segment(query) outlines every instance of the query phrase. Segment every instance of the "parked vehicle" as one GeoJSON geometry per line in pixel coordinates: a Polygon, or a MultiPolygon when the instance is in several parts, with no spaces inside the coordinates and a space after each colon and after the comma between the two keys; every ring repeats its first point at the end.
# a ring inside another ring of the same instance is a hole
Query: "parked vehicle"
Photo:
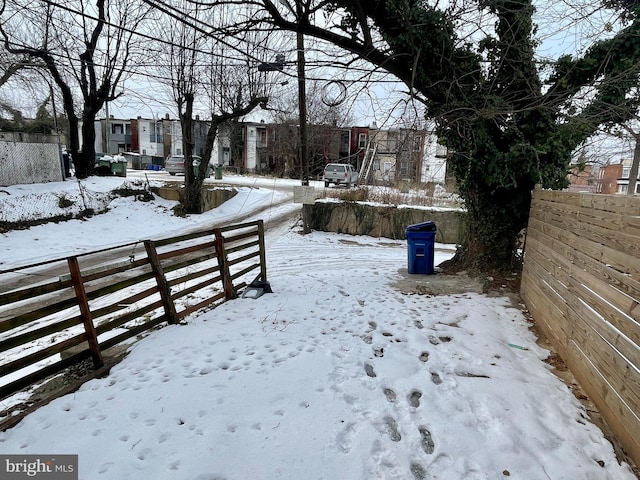
{"type": "Polygon", "coordinates": [[[349,187],[358,181],[358,172],[354,170],[350,164],[326,164],[323,175],[325,187],[327,187],[332,183],[336,185],[344,184],[349,187]]]}
{"type": "MultiPolygon", "coordinates": [[[[165,164],[164,168],[169,174],[173,176],[177,174],[184,175],[185,171],[185,164],[184,155],[172,155],[165,160],[165,164]]],[[[195,170],[200,165],[201,161],[201,157],[195,155],[191,158],[193,158],[193,164],[195,170]]]]}

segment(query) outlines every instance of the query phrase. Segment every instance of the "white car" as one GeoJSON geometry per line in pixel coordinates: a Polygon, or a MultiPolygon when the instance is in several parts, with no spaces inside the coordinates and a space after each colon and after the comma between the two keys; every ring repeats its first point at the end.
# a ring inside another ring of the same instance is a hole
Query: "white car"
{"type": "Polygon", "coordinates": [[[332,183],[336,185],[344,184],[349,187],[358,181],[358,172],[353,169],[352,165],[348,164],[326,164],[323,175],[325,187],[327,187],[332,183]]]}

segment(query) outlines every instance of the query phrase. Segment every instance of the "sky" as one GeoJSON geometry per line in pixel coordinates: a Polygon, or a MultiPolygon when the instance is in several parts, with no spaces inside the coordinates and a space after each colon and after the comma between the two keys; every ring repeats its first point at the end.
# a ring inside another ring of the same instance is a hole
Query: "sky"
{"type": "MultiPolygon", "coordinates": [[[[486,295],[472,291],[445,295],[428,295],[429,289],[444,274],[408,275],[406,241],[320,232],[302,235],[296,218],[266,234],[267,277],[274,293],[236,298],[208,311],[191,314],[183,325],[167,326],[130,345],[128,356],[104,378],[89,381],[74,393],[59,398],[25,417],[18,425],[0,434],[1,454],[79,455],[79,479],[290,480],[370,480],[374,479],[423,480],[497,479],[550,480],[635,480],[629,466],[618,463],[612,447],[571,392],[544,361],[550,352],[538,345],[522,308],[506,297],[486,295]]],[[[0,234],[0,269],[34,260],[70,254],[135,239],[156,238],[201,226],[247,218],[274,218],[300,209],[274,180],[255,180],[252,187],[241,187],[238,195],[217,209],[200,216],[172,217],[168,201],[137,202],[131,197],[112,200],[107,213],[82,221],[69,221],[0,234]]],[[[73,181],[40,185],[3,187],[0,193],[0,215],[11,213],[5,198],[24,199],[25,212],[33,194],[42,200],[71,194],[73,181]]],[[[98,197],[126,181],[121,178],[92,178],[82,182],[86,195],[98,197]]],[[[451,257],[456,245],[435,244],[435,265],[451,257]]],[[[220,183],[235,182],[231,175],[220,183]]]]}

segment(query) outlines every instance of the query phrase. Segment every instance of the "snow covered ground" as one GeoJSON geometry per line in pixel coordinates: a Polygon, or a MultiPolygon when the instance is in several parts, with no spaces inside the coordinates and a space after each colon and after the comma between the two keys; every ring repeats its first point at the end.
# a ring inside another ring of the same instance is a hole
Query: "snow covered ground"
{"type": "MultiPolygon", "coordinates": [[[[0,436],[0,452],[7,454],[78,454],[80,479],[291,480],[323,480],[422,479],[623,480],[636,478],[626,464],[618,464],[612,446],[589,420],[583,407],[543,361],[549,352],[539,347],[522,312],[505,299],[470,293],[441,296],[406,294],[392,285],[406,276],[407,244],[392,240],[315,232],[303,236],[293,227],[267,237],[268,276],[274,293],[230,301],[215,309],[189,317],[186,325],[164,327],[131,347],[128,357],[114,368],[107,378],[92,380],[75,393],[57,399],[0,436]]],[[[242,187],[239,194],[220,208],[197,217],[180,218],[169,215],[173,203],[159,199],[146,203],[130,197],[112,200],[109,212],[83,221],[75,220],[1,234],[0,269],[34,260],[140,239],[233,219],[265,204],[273,207],[263,213],[265,217],[300,208],[292,203],[279,204],[287,195],[274,189],[242,187]]],[[[58,194],[73,183],[3,188],[13,200],[36,190],[44,197],[58,194]]],[[[94,178],[85,182],[87,191],[106,193],[124,180],[94,178]]],[[[452,256],[453,246],[437,245],[436,264],[452,256]]],[[[9,214],[0,192],[1,215],[9,214]]]]}

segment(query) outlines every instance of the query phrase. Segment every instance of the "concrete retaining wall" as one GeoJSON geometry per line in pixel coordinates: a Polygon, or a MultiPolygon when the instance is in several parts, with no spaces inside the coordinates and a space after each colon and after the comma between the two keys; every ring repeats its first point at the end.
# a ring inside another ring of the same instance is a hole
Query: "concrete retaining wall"
{"type": "Polygon", "coordinates": [[[456,209],[434,209],[397,207],[393,206],[377,206],[352,202],[317,202],[308,206],[311,210],[310,221],[310,226],[313,230],[398,239],[406,239],[405,230],[408,225],[430,221],[436,222],[436,242],[457,244],[461,242],[466,232],[466,212],[456,209]]]}
{"type": "MultiPolygon", "coordinates": [[[[202,194],[202,212],[208,211],[221,205],[228,200],[234,197],[237,193],[237,189],[223,188],[218,188],[216,189],[203,189],[202,194]]],[[[175,186],[177,187],[161,187],[154,191],[161,197],[168,200],[180,201],[184,188],[175,186]]]]}

